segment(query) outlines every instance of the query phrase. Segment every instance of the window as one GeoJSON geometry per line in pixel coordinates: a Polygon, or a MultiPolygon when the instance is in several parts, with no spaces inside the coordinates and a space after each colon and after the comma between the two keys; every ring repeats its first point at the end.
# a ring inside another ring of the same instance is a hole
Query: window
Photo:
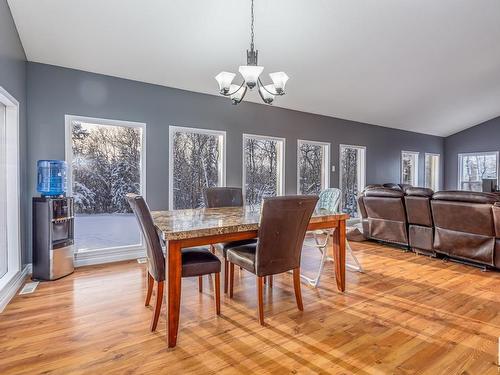
{"type": "Polygon", "coordinates": [[[132,248],[137,249],[142,247],[142,239],[138,225],[125,198],[126,193],[145,194],[145,150],[144,146],[145,124],[71,116],[66,116],[67,136],[67,160],[71,170],[69,189],[75,200],[75,244],[77,253],[118,248],[132,248]]]}
{"type": "Polygon", "coordinates": [[[297,159],[297,175],[298,179],[297,184],[297,190],[298,194],[305,194],[318,195],[321,191],[329,186],[330,152],[330,143],[298,140],[297,159]]]}
{"type": "Polygon", "coordinates": [[[171,209],[183,209],[203,207],[203,189],[207,187],[225,186],[225,142],[226,132],[218,131],[170,126],[170,138],[169,157],[170,161],[169,184],[169,205],[171,209]]]}
{"type": "Polygon", "coordinates": [[[479,152],[477,153],[464,153],[458,155],[459,174],[458,189],[463,190],[478,191],[482,191],[482,184],[484,179],[493,179],[498,181],[498,152],[479,152]]]}
{"type": "Polygon", "coordinates": [[[284,161],[285,139],[271,137],[243,134],[243,187],[245,195],[246,203],[252,205],[260,204],[263,197],[282,195],[284,191],[284,161]]]}
{"type": "MultiPolygon", "coordinates": [[[[0,292],[21,271],[20,236],[20,209],[19,156],[19,103],[0,86],[0,292]]],[[[7,301],[0,299],[0,313],[7,301]]]]}
{"type": "Polygon", "coordinates": [[[353,218],[359,217],[357,202],[358,195],[365,188],[366,172],[366,148],[362,146],[344,145],[340,145],[340,168],[339,177],[341,193],[341,210],[347,213],[353,218]]]}
{"type": "Polygon", "coordinates": [[[439,190],[440,164],[440,154],[425,153],[425,187],[437,191],[439,190]]]}
{"type": "Polygon", "coordinates": [[[418,165],[419,153],[410,151],[402,151],[401,156],[401,184],[409,184],[413,186],[418,186],[418,165]]]}

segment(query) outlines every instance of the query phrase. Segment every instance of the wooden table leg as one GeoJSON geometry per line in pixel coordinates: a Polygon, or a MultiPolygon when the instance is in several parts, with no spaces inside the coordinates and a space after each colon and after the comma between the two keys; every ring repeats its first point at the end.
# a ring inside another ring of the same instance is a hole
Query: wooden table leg
{"type": "Polygon", "coordinates": [[[167,325],[168,347],[172,348],[176,346],[179,323],[180,304],[181,294],[181,274],[182,270],[181,257],[181,247],[179,241],[168,241],[168,256],[167,260],[168,278],[168,298],[167,321],[167,325]]]}
{"type": "Polygon", "coordinates": [[[338,225],[333,234],[333,252],[334,260],[335,272],[337,287],[341,292],[345,292],[345,282],[346,250],[345,246],[346,242],[346,220],[339,220],[338,225]]]}

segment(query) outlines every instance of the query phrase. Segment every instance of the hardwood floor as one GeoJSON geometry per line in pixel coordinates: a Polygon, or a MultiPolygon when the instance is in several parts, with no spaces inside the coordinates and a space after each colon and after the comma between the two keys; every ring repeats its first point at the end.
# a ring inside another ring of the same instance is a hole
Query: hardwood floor
{"type": "MultiPolygon", "coordinates": [[[[197,278],[183,279],[181,317],[178,344],[175,349],[167,349],[164,304],[156,334],[148,331],[153,309],[145,307],[146,281],[143,265],[131,262],[79,268],[73,275],[57,281],[41,283],[34,294],[16,297],[0,316],[0,374],[136,374],[153,373],[185,374],[276,373],[395,374],[497,374],[498,338],[500,334],[500,272],[484,272],[472,267],[436,260],[367,242],[350,244],[366,270],[364,274],[347,272],[347,288],[344,294],[338,293],[333,276],[333,267],[329,266],[317,291],[302,284],[303,313],[297,309],[291,273],[275,276],[273,288],[264,287],[265,328],[260,326],[257,317],[255,275],[235,269],[234,299],[222,295],[221,317],[215,315],[212,281],[205,278],[203,293],[199,295],[197,278]]],[[[319,255],[310,248],[305,248],[302,268],[306,273],[318,265],[319,255]]]]}

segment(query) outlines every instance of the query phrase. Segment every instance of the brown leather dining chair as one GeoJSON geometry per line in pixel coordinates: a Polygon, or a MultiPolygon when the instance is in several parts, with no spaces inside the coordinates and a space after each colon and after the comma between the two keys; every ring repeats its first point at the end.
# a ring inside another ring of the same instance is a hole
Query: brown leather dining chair
{"type": "Polygon", "coordinates": [[[263,299],[263,285],[265,277],[293,270],[294,289],[298,310],[303,310],[300,280],[300,263],[302,247],[309,222],[318,200],[317,196],[297,195],[299,196],[285,196],[268,198],[264,200],[257,242],[232,247],[227,249],[227,258],[230,269],[230,289],[229,296],[232,297],[233,288],[234,264],[241,267],[257,276],[258,311],[260,324],[264,326],[263,299]]]}
{"type": "MultiPolygon", "coordinates": [[[[161,244],[161,241],[155,226],[148,206],[143,197],[139,195],[128,193],[126,198],[139,223],[140,227],[145,239],[146,245],[148,265],[148,286],[145,305],[149,305],[155,280],[157,284],[156,300],[153,317],[151,324],[151,332],[156,329],[163,300],[164,283],[166,278],[165,266],[165,258],[161,244]]],[[[218,258],[209,251],[208,247],[193,247],[182,249],[182,277],[192,277],[215,274],[215,283],[214,287],[215,291],[216,313],[220,316],[220,278],[221,264],[218,258]]]]}
{"type": "MultiPolygon", "coordinates": [[[[243,196],[241,188],[233,187],[212,187],[210,188],[205,188],[203,191],[205,206],[209,208],[236,207],[243,207],[243,196]]],[[[247,244],[256,243],[256,239],[245,240],[214,244],[214,248],[222,254],[224,259],[224,293],[227,294],[228,290],[228,281],[229,269],[227,259],[227,249],[235,246],[247,244]]]]}

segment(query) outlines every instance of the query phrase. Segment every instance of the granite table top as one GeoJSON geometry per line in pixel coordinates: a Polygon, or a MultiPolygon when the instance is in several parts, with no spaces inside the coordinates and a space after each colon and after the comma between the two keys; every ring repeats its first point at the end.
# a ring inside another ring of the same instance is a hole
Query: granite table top
{"type": "MultiPolygon", "coordinates": [[[[166,211],[153,211],[152,214],[155,225],[163,234],[165,240],[179,240],[207,236],[241,232],[258,230],[260,217],[260,207],[245,206],[243,207],[206,208],[166,211]]],[[[346,220],[350,216],[346,214],[322,209],[314,212],[312,217],[310,223],[314,223],[338,220],[346,220]]]]}

